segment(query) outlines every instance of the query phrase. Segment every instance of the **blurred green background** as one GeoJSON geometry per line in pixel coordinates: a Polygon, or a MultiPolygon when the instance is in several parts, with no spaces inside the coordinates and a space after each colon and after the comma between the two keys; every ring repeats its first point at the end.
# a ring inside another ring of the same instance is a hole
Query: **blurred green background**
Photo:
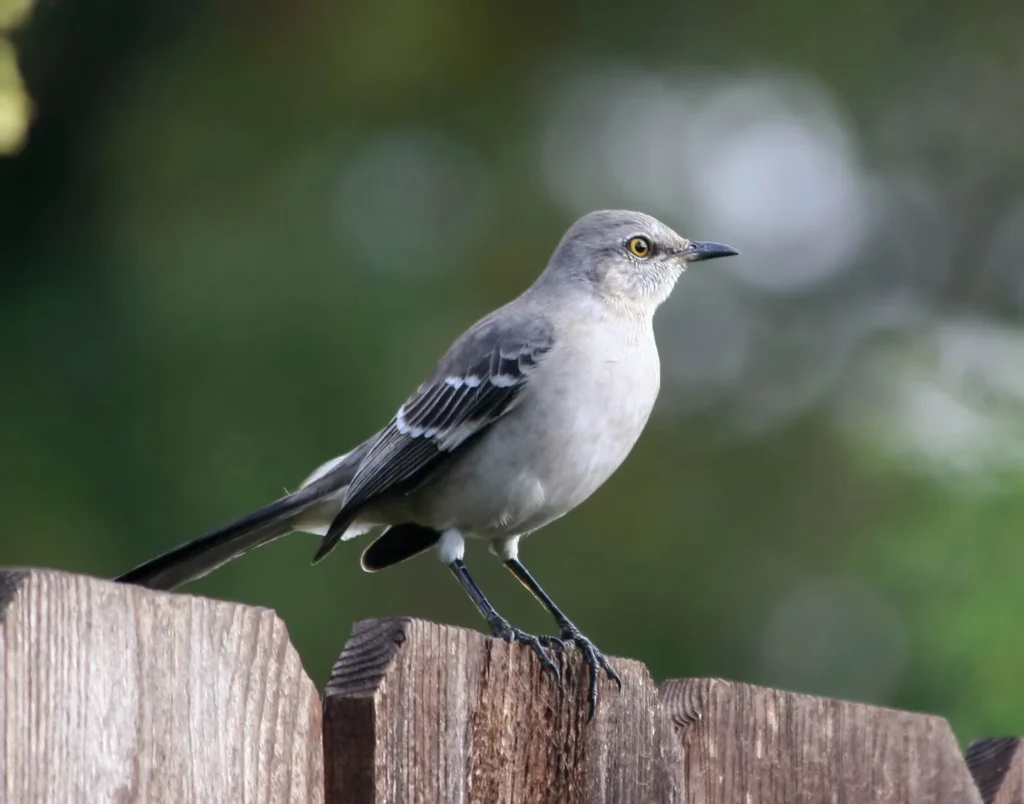
{"type": "MultiPolygon", "coordinates": [[[[292,489],[314,465],[349,448],[385,422],[462,328],[530,283],[570,221],[593,207],[632,207],[656,214],[690,237],[728,241],[744,255],[689,272],[656,321],[664,366],[663,394],[645,436],[621,471],[584,506],[524,543],[524,562],[605,652],[644,659],[656,677],[714,675],[938,713],[949,718],[960,739],[1024,731],[1024,582],[1024,8],[1004,3],[636,2],[477,3],[466,0],[40,3],[18,28],[25,1],[0,0],[0,116],[0,445],[1,563],[39,565],[110,576],[292,489]]],[[[479,628],[478,615],[442,565],[429,555],[373,577],[359,571],[355,543],[311,569],[315,538],[295,535],[228,566],[187,590],[272,607],[282,615],[315,680],[322,684],[355,619],[409,614],[479,628]]],[[[467,562],[500,610],[523,628],[549,631],[547,616],[480,545],[471,545],[467,562]]]]}

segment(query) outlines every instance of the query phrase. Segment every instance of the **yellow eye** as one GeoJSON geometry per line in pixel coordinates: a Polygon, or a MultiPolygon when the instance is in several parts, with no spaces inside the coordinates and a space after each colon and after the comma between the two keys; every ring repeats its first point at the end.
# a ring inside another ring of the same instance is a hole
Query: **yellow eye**
{"type": "Polygon", "coordinates": [[[630,239],[626,245],[631,254],[639,258],[645,258],[650,255],[651,247],[650,241],[644,237],[637,236],[630,239]]]}

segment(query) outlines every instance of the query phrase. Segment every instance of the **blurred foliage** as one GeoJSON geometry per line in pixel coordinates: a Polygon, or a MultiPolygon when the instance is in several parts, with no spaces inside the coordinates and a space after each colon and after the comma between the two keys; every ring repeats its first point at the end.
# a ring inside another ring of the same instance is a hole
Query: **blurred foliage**
{"type": "Polygon", "coordinates": [[[0,155],[14,153],[22,147],[27,133],[31,112],[31,103],[25,90],[17,62],[15,48],[6,35],[26,20],[35,0],[0,0],[0,155]]]}
{"type": "MultiPolygon", "coordinates": [[[[886,447],[916,423],[927,441],[959,422],[987,423],[986,404],[952,399],[935,417],[914,407],[891,423],[899,398],[873,395],[860,358],[889,349],[912,362],[915,342],[951,316],[975,316],[1020,333],[1024,269],[1013,226],[997,228],[1024,199],[1019,89],[1023,11],[1000,4],[695,2],[478,4],[459,0],[372,2],[102,3],[42,4],[17,36],[26,83],[37,108],[26,148],[0,163],[0,415],[2,564],[37,564],[108,576],[266,501],[380,426],[463,327],[529,283],[576,212],[554,196],[543,158],[550,116],[566,105],[557,88],[610,65],[697,83],[736,74],[813,76],[843,111],[862,185],[906,188],[908,204],[868,203],[869,217],[891,227],[866,239],[845,270],[817,289],[774,295],[726,273],[687,276],[657,323],[664,361],[698,361],[744,327],[744,372],[690,397],[685,382],[668,382],[648,431],[621,471],[583,507],[524,543],[523,558],[562,606],[606,652],[644,659],[656,677],[715,674],[947,715],[962,739],[1024,729],[1024,644],[1015,638],[1024,600],[1024,472],[1020,461],[991,468],[981,457],[946,473],[943,455],[894,453],[886,447]],[[826,335],[862,316],[863,291],[860,278],[887,304],[909,286],[918,318],[835,345],[826,335]],[[887,431],[848,425],[851,403],[890,423],[887,431]],[[1004,257],[981,260],[1000,231],[1004,257]],[[679,321],[702,316],[705,328],[691,334],[679,321]]],[[[361,573],[352,544],[311,570],[315,540],[297,535],[245,557],[187,590],[273,607],[281,613],[314,678],[322,683],[354,620],[367,616],[414,615],[480,628],[474,611],[440,563],[426,556],[376,576],[361,573]]],[[[642,162],[607,158],[628,188],[583,198],[592,206],[636,202],[692,235],[736,243],[755,272],[758,244],[734,229],[703,227],[697,209],[659,209],[642,162]]],[[[546,615],[477,544],[466,559],[499,609],[523,628],[548,631],[546,615]]],[[[21,91],[7,39],[0,39],[0,148],[18,150],[6,99],[21,91]]],[[[610,116],[621,127],[658,110],[640,103],[610,116]]],[[[1006,359],[991,365],[991,377],[1022,371],[1006,359]]],[[[9,30],[13,3],[0,1],[0,29],[9,30]]],[[[606,99],[629,101],[628,81],[606,99]]],[[[815,191],[798,173],[793,193],[815,191]]],[[[957,382],[980,388],[973,368],[957,382]]],[[[582,117],[580,138],[599,127],[582,117]]],[[[1008,407],[1018,432],[1022,408],[1008,407]]]]}

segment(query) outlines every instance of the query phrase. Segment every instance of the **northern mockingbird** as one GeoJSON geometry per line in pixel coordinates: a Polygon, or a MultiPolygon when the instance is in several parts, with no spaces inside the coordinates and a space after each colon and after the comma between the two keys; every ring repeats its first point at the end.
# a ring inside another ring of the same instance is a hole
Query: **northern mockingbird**
{"type": "Polygon", "coordinates": [[[610,477],[627,456],[648,420],[660,386],[660,363],[652,326],[653,316],[689,263],[738,253],[722,243],[688,241],[654,218],[632,211],[597,211],[582,217],[566,232],[542,274],[522,295],[478,321],[456,340],[429,377],[401,407],[385,427],[351,451],[319,466],[297,490],[233,522],[141,565],[116,580],[167,590],[199,577],[246,552],[293,531],[311,532],[323,537],[313,563],[322,560],[338,543],[375,529],[385,529],[362,553],[362,568],[373,573],[434,547],[488,623],[494,636],[529,644],[549,671],[559,672],[544,648],[561,649],[572,643],[584,653],[589,669],[590,716],[596,706],[600,668],[621,687],[620,678],[605,657],[563,613],[518,559],[520,540],[579,505],[610,477]],[[515,628],[492,607],[463,564],[465,537],[481,537],[556,620],[560,637],[537,637],[515,628]]]}

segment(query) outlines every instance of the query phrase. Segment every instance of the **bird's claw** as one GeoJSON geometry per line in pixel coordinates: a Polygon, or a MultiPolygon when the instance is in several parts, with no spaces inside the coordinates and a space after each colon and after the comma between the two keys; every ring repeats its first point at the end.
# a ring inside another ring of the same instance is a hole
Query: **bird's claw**
{"type": "Polygon", "coordinates": [[[543,668],[552,673],[557,681],[561,682],[561,674],[559,669],[544,650],[546,639],[530,634],[510,625],[507,621],[497,622],[492,627],[493,636],[509,642],[516,642],[530,647],[538,657],[543,668]]]}
{"type": "Polygon", "coordinates": [[[492,632],[495,637],[529,646],[539,658],[543,667],[552,673],[557,681],[561,682],[561,674],[558,668],[547,654],[546,648],[562,654],[573,645],[582,652],[589,671],[588,702],[588,722],[593,718],[597,705],[599,686],[599,674],[602,669],[608,678],[617,684],[620,692],[622,688],[622,682],[620,677],[603,653],[599,651],[590,639],[585,636],[574,626],[570,624],[562,628],[560,636],[534,636],[512,626],[506,621],[500,621],[492,624],[492,632]]]}
{"type": "Polygon", "coordinates": [[[560,637],[551,635],[543,635],[538,637],[541,644],[545,647],[558,652],[564,652],[571,644],[560,637]]]}
{"type": "Polygon", "coordinates": [[[596,648],[592,641],[585,636],[574,626],[570,625],[563,628],[560,638],[549,637],[547,644],[557,650],[566,648],[569,644],[573,644],[582,651],[589,670],[588,708],[588,723],[593,717],[597,706],[599,683],[599,670],[603,670],[609,679],[615,682],[620,692],[622,688],[622,680],[603,653],[596,648]]]}

